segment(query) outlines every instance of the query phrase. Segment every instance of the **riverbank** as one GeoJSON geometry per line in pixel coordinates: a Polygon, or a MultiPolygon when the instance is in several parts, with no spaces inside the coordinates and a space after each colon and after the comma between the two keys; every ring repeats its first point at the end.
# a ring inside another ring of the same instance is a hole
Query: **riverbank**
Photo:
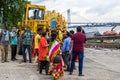
{"type": "MultiPolygon", "coordinates": [[[[65,72],[65,76],[59,79],[60,80],[120,80],[120,51],[119,49],[115,50],[116,49],[112,49],[98,48],[100,49],[92,48],[85,48],[85,57],[84,59],[83,74],[86,76],[82,77],[78,76],[78,70],[74,70],[74,71],[73,75],[69,75],[69,73],[67,72],[65,72]]],[[[10,50],[9,53],[9,62],[5,63],[0,63],[0,80],[51,80],[51,76],[46,76],[43,70],[43,74],[39,74],[38,70],[37,72],[37,67],[36,63],[23,63],[19,64],[19,63],[22,59],[22,56],[18,55],[17,54],[17,59],[19,60],[12,62],[14,61],[10,61],[10,50]]],[[[76,66],[78,66],[78,63],[76,63],[76,66]]]]}

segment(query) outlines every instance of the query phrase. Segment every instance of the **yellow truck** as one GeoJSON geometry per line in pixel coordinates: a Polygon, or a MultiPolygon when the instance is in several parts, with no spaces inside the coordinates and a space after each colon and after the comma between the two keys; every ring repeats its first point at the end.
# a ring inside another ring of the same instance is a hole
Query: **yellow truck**
{"type": "Polygon", "coordinates": [[[44,31],[49,30],[57,30],[59,33],[59,38],[61,41],[63,36],[64,35],[60,34],[66,30],[66,22],[64,17],[59,13],[54,10],[52,11],[46,11],[46,7],[44,5],[40,5],[26,4],[25,9],[25,13],[23,17],[22,23],[18,22],[19,27],[20,26],[23,26],[23,28],[25,24],[26,25],[30,26],[30,29],[33,31],[31,32],[36,32],[38,28],[42,28],[44,31]]]}

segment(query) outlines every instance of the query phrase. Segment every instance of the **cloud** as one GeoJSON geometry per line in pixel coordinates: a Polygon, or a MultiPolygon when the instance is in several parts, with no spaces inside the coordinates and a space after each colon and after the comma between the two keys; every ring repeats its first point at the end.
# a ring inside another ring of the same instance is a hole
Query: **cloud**
{"type": "Polygon", "coordinates": [[[34,4],[41,4],[45,5],[47,10],[53,10],[53,9],[57,11],[58,12],[59,12],[65,16],[66,20],[67,20],[67,9],[70,9],[71,11],[71,20],[75,22],[85,22],[83,21],[89,22],[87,21],[96,22],[104,22],[109,21],[107,22],[113,21],[111,22],[116,21],[120,21],[120,11],[119,13],[120,9],[120,0],[32,0],[30,1],[34,4]]]}
{"type": "Polygon", "coordinates": [[[35,4],[42,3],[46,1],[49,1],[47,0],[31,0],[31,3],[35,4]]]}
{"type": "Polygon", "coordinates": [[[115,0],[115,1],[110,2],[110,0],[108,1],[103,1],[105,2],[101,1],[103,2],[99,4],[98,5],[93,7],[86,11],[86,13],[90,13],[88,14],[92,13],[93,14],[104,15],[112,11],[118,6],[119,6],[119,2],[115,0]]]}

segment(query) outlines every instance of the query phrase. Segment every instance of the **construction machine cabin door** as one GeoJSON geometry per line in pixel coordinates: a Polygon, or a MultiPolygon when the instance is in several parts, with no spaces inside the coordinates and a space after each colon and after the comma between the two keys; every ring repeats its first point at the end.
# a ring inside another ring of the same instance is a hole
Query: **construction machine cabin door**
{"type": "Polygon", "coordinates": [[[42,27],[40,28],[44,28],[45,22],[45,18],[44,20],[45,14],[44,16],[45,12],[45,7],[44,6],[32,5],[30,5],[30,4],[26,6],[26,13],[25,24],[29,25],[31,30],[34,32],[38,31],[37,30],[37,28],[42,27]]]}

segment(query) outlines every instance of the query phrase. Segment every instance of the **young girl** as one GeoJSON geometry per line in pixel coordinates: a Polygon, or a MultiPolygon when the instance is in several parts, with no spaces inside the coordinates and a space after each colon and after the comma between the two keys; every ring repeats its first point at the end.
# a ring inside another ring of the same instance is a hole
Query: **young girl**
{"type": "Polygon", "coordinates": [[[49,71],[51,74],[53,78],[53,80],[57,80],[58,79],[64,75],[64,72],[62,66],[63,68],[63,62],[60,49],[60,45],[58,41],[56,40],[57,36],[57,33],[56,32],[52,32],[51,37],[51,42],[49,46],[49,56],[48,57],[49,61],[52,65],[51,64],[51,69],[49,71]]]}
{"type": "Polygon", "coordinates": [[[42,36],[39,43],[39,49],[38,49],[39,51],[39,55],[38,55],[40,67],[39,71],[40,75],[42,73],[42,69],[45,67],[46,76],[48,74],[49,66],[49,62],[47,61],[48,60],[44,58],[47,56],[48,56],[48,46],[49,46],[46,39],[46,32],[44,32],[43,31],[42,36]]]}

